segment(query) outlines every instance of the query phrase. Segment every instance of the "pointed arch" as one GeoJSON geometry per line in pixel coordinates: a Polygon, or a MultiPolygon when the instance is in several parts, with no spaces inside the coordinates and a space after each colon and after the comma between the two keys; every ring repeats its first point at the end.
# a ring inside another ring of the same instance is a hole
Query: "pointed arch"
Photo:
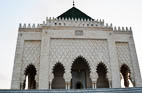
{"type": "Polygon", "coordinates": [[[98,73],[98,76],[102,74],[98,72],[101,72],[103,73],[103,76],[104,74],[105,76],[108,71],[107,66],[102,62],[100,62],[97,66],[96,72],[98,73]],[[102,72],[102,70],[103,70],[103,71],[102,72]]]}
{"type": "Polygon", "coordinates": [[[36,69],[34,65],[33,64],[29,64],[26,68],[24,74],[27,75],[30,73],[34,75],[36,75],[36,69]]]}
{"type": "Polygon", "coordinates": [[[78,62],[80,62],[77,60],[81,59],[83,63],[87,64],[86,65],[89,69],[89,74],[91,72],[91,68],[88,62],[85,57],[84,58],[81,54],[80,56],[78,56],[73,60],[71,68],[73,68],[73,65],[77,63],[78,62]]]}
{"type": "Polygon", "coordinates": [[[108,70],[105,64],[101,62],[97,65],[96,71],[98,75],[97,84],[97,88],[109,88],[109,82],[107,76],[106,76],[108,71],[106,70],[108,70]]]}
{"type": "Polygon", "coordinates": [[[53,80],[52,81],[52,89],[65,89],[65,81],[63,75],[64,77],[65,70],[63,65],[59,62],[58,63],[57,62],[53,68],[53,71],[52,72],[54,76],[53,80]]]}
{"type": "Polygon", "coordinates": [[[56,68],[58,67],[56,66],[61,66],[64,71],[65,74],[65,69],[64,65],[60,62],[57,62],[52,68],[52,73],[54,73],[55,69],[56,68]]]}
{"type": "Polygon", "coordinates": [[[25,88],[30,89],[36,89],[36,82],[35,78],[37,71],[34,65],[33,64],[29,64],[26,68],[24,72],[25,78],[23,86],[23,89],[27,89],[25,88]]]}
{"type": "MultiPolygon", "coordinates": [[[[122,64],[120,68],[121,82],[122,83],[122,79],[124,81],[124,87],[129,87],[130,84],[131,84],[131,86],[133,86],[132,79],[131,79],[131,72],[129,66],[126,64],[122,64]]],[[[123,84],[120,84],[123,85],[123,84]]],[[[122,87],[122,86],[121,87],[122,87]]]]}
{"type": "Polygon", "coordinates": [[[91,88],[92,86],[92,82],[90,76],[90,74],[91,70],[88,62],[83,56],[79,56],[75,58],[72,64],[71,69],[72,76],[71,83],[71,87],[72,89],[85,88],[91,88]],[[81,83],[78,83],[79,82],[81,83]]]}

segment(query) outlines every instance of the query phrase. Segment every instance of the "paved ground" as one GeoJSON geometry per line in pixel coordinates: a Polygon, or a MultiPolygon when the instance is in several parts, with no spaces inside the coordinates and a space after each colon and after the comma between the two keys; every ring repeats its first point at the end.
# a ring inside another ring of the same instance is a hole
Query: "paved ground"
{"type": "Polygon", "coordinates": [[[60,91],[60,89],[54,90],[2,90],[1,88],[0,93],[142,93],[142,88],[109,88],[111,89],[107,88],[99,88],[97,89],[86,89],[74,90],[70,89],[72,90],[65,90],[61,89],[60,91]]]}

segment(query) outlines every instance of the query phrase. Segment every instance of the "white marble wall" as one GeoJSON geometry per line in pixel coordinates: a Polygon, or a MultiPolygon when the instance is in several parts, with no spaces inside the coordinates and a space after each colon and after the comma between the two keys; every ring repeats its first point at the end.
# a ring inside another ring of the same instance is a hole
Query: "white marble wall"
{"type": "MultiPolygon", "coordinates": [[[[120,65],[124,63],[128,64],[128,65],[131,70],[132,76],[136,87],[142,86],[141,79],[138,62],[136,53],[133,39],[131,30],[123,31],[119,29],[113,31],[112,27],[111,26],[107,27],[103,25],[103,20],[102,22],[98,22],[100,26],[92,26],[94,27],[88,26],[81,26],[67,25],[69,26],[59,25],[55,26],[55,24],[50,26],[48,21],[46,24],[41,25],[36,28],[24,27],[19,28],[19,32],[18,37],[15,58],[13,73],[11,88],[14,89],[20,89],[20,84],[22,84],[23,80],[24,70],[27,65],[32,63],[35,64],[37,71],[38,71],[36,79],[39,84],[38,84],[37,88],[42,89],[49,89],[49,82],[50,84],[53,78],[54,78],[52,72],[53,66],[58,62],[62,63],[65,69],[65,72],[64,77],[66,82],[69,82],[71,78],[71,66],[73,62],[76,57],[80,56],[84,57],[87,61],[90,67],[91,71],[90,75],[93,83],[96,83],[97,78],[96,69],[97,64],[101,62],[105,64],[107,68],[108,72],[107,76],[109,80],[112,87],[115,88],[119,88],[120,86],[120,65]],[[76,34],[76,33],[75,31],[79,31],[82,33],[76,34]]],[[[57,21],[56,19],[54,22],[57,21]]],[[[64,21],[65,22],[68,20],[64,21]]],[[[95,24],[97,23],[96,21],[95,24]]]]}

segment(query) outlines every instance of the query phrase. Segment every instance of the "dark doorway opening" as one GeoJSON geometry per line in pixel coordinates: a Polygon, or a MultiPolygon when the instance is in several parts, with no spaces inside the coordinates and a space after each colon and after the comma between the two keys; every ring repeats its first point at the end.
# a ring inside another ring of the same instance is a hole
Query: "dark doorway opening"
{"type": "Polygon", "coordinates": [[[99,63],[97,67],[97,72],[98,76],[97,83],[97,88],[109,88],[109,82],[106,76],[107,72],[107,68],[106,68],[105,64],[101,63],[99,63]]]}
{"type": "Polygon", "coordinates": [[[83,87],[82,83],[81,82],[77,82],[76,85],[76,89],[82,89],[83,87]]]}
{"type": "Polygon", "coordinates": [[[36,82],[35,77],[37,72],[35,66],[31,64],[30,65],[29,64],[25,70],[25,74],[24,72],[25,76],[25,78],[23,86],[23,89],[36,89],[36,82]]]}
{"type": "Polygon", "coordinates": [[[54,67],[53,72],[54,75],[54,79],[52,81],[52,87],[51,85],[52,89],[65,89],[65,81],[63,76],[65,72],[64,67],[61,63],[57,63],[54,67]]]}
{"type": "Polygon", "coordinates": [[[129,67],[125,64],[122,65],[120,69],[120,75],[121,75],[121,87],[123,87],[124,86],[126,89],[127,87],[133,87],[134,86],[132,82],[132,79],[131,79],[131,73],[129,67]],[[122,84],[122,80],[124,83],[122,84]],[[122,85],[124,85],[122,86],[122,85]]]}

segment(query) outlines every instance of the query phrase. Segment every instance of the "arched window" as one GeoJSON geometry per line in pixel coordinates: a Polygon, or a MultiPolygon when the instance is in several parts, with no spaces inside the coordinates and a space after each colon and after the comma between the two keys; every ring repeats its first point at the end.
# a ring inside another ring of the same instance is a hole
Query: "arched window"
{"type": "Polygon", "coordinates": [[[106,78],[107,70],[105,64],[101,63],[99,63],[97,67],[97,72],[98,76],[97,83],[97,88],[109,88],[109,83],[107,77],[106,78]]]}
{"type": "Polygon", "coordinates": [[[23,86],[23,89],[36,89],[36,82],[35,77],[36,73],[36,69],[34,65],[30,64],[31,65],[27,66],[26,70],[25,68],[25,72],[24,75],[25,73],[25,78],[23,86]]]}
{"type": "Polygon", "coordinates": [[[131,74],[130,71],[129,67],[125,64],[123,64],[120,69],[121,81],[121,87],[133,87],[133,85],[130,75],[131,74]]]}
{"type": "Polygon", "coordinates": [[[65,81],[63,77],[63,76],[65,72],[64,67],[61,63],[57,63],[54,67],[53,71],[54,77],[54,79],[52,81],[52,89],[65,89],[65,81]]]}

